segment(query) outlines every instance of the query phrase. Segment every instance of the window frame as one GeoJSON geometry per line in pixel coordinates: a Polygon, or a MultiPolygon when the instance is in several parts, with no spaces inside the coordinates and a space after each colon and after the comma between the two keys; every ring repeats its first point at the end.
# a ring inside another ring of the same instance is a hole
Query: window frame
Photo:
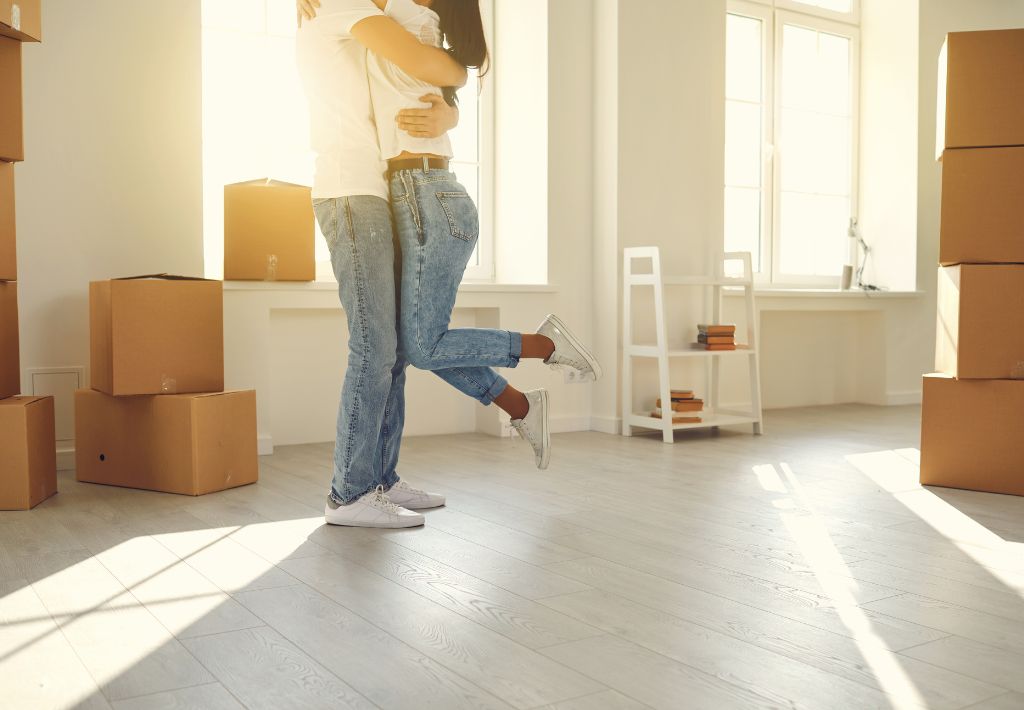
{"type": "MultiPolygon", "coordinates": [[[[781,101],[782,89],[778,74],[781,65],[783,47],[782,36],[784,25],[789,24],[848,38],[851,44],[850,103],[851,110],[850,217],[857,217],[859,205],[860,83],[860,53],[859,0],[853,0],[852,11],[846,14],[802,4],[794,0],[728,0],[726,13],[762,20],[762,104],[765,108],[762,118],[764,143],[762,150],[762,193],[768,197],[762,200],[761,223],[761,271],[754,274],[755,283],[769,288],[810,288],[835,285],[841,274],[819,276],[782,273],[780,266],[781,244],[781,168],[785,157],[779,149],[781,134],[781,101]]],[[[850,263],[857,269],[856,250],[850,245],[850,263]]]]}

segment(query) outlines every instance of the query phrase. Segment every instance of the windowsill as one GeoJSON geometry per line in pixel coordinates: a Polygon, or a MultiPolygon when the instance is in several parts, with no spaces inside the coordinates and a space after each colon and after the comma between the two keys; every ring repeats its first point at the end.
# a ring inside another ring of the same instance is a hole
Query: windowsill
{"type": "MultiPolygon", "coordinates": [[[[223,286],[225,291],[286,292],[295,292],[304,293],[324,291],[337,291],[337,283],[332,281],[294,282],[246,281],[224,281],[223,286]]],[[[468,282],[460,285],[459,293],[491,293],[495,294],[508,293],[554,293],[558,290],[555,286],[548,284],[522,284],[480,283],[468,282]]]]}
{"type": "MultiPolygon", "coordinates": [[[[910,291],[872,291],[806,288],[782,288],[760,287],[755,286],[754,293],[757,298],[817,298],[864,299],[901,299],[916,298],[924,295],[923,291],[918,290],[910,291]]],[[[735,287],[727,287],[723,289],[725,295],[740,297],[744,295],[744,289],[735,287]]]]}

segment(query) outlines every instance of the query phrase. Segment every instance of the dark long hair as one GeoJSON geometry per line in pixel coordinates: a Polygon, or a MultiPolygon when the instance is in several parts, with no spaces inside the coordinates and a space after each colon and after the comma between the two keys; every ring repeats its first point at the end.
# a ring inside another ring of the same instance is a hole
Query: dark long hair
{"type": "Polygon", "coordinates": [[[479,0],[433,0],[430,7],[437,13],[440,19],[440,29],[444,36],[448,51],[456,61],[468,68],[477,68],[481,76],[486,73],[489,63],[489,55],[481,13],[479,0]]]}

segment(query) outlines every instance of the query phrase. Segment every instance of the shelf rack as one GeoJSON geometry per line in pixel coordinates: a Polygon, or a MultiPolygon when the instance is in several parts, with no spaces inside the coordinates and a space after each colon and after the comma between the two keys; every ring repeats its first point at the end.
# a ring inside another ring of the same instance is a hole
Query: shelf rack
{"type": "Polygon", "coordinates": [[[746,252],[730,252],[723,254],[715,276],[667,276],[662,273],[659,248],[655,247],[624,248],[623,265],[623,329],[622,436],[631,436],[633,428],[661,430],[666,444],[674,441],[674,431],[746,424],[752,424],[753,434],[761,434],[763,424],[759,370],[758,338],[751,256],[746,252]],[[704,316],[709,323],[721,322],[723,287],[743,288],[746,314],[746,342],[738,345],[735,351],[710,351],[696,346],[669,349],[664,303],[665,286],[701,288],[704,304],[704,316]],[[658,360],[659,396],[663,402],[670,402],[670,359],[675,358],[703,358],[705,362],[705,406],[700,423],[672,423],[672,410],[663,407],[661,419],[633,411],[633,358],[652,358],[658,360]],[[722,358],[746,358],[749,364],[750,394],[750,411],[733,411],[719,408],[720,362],[722,358]],[[631,308],[632,290],[638,287],[653,287],[656,344],[641,344],[633,342],[632,312],[631,308]],[[737,277],[726,276],[725,264],[731,261],[742,261],[744,275],[737,277]],[[639,273],[634,270],[637,261],[650,260],[650,273],[639,273]]]}

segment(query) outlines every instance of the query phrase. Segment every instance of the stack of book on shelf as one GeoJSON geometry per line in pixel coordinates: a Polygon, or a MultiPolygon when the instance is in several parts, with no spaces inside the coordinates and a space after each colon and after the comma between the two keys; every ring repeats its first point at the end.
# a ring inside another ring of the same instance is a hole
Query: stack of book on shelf
{"type": "MultiPolygon", "coordinates": [[[[703,400],[695,398],[692,390],[671,390],[670,394],[671,402],[672,420],[674,424],[697,423],[703,422],[700,414],[703,408],[703,400]]],[[[663,418],[662,401],[660,397],[656,401],[656,407],[651,416],[657,418],[663,418]]]]}
{"type": "Polygon", "coordinates": [[[698,343],[704,346],[704,349],[712,351],[724,351],[736,349],[735,337],[736,325],[714,324],[700,324],[698,327],[698,343]]]}

